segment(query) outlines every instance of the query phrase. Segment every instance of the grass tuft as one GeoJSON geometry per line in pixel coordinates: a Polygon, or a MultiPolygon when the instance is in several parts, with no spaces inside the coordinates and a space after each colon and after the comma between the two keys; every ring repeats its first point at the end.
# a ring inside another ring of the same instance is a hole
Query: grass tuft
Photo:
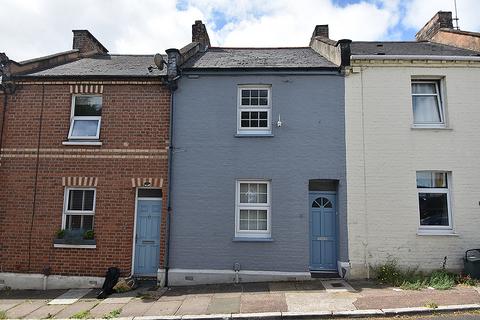
{"type": "Polygon", "coordinates": [[[88,310],[84,310],[86,311],[83,311],[76,313],[69,318],[71,319],[87,319],[90,315],[90,311],[88,310]]]}
{"type": "Polygon", "coordinates": [[[386,263],[373,268],[379,282],[407,290],[419,290],[427,287],[431,287],[440,290],[444,290],[452,288],[456,283],[458,276],[443,269],[434,272],[430,274],[425,274],[416,270],[418,269],[411,269],[403,270],[399,268],[395,259],[389,258],[386,263]]]}
{"type": "Polygon", "coordinates": [[[5,311],[0,310],[0,319],[2,320],[7,319],[7,316],[5,311]]]}
{"type": "Polygon", "coordinates": [[[120,307],[119,309],[115,309],[110,312],[109,313],[104,315],[103,318],[106,319],[110,319],[117,318],[121,313],[122,309],[120,307]]]}
{"type": "Polygon", "coordinates": [[[436,309],[438,308],[438,304],[434,302],[429,302],[425,304],[424,307],[432,309],[436,309]]]}

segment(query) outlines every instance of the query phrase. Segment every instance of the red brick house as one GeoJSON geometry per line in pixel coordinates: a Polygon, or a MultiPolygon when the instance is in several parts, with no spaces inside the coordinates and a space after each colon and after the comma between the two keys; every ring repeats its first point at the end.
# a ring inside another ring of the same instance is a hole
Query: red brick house
{"type": "Polygon", "coordinates": [[[166,69],[152,68],[153,56],[133,55],[113,55],[87,30],[74,30],[73,50],[18,63],[0,54],[1,81],[0,92],[0,286],[6,286],[15,278],[16,287],[42,288],[99,286],[108,267],[114,266],[120,268],[122,275],[157,276],[161,279],[165,265],[168,185],[169,126],[171,93],[166,69]]]}

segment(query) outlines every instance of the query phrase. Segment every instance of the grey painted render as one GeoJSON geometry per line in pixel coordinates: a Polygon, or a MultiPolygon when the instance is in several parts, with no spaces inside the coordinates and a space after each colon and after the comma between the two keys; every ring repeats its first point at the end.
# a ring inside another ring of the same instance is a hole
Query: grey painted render
{"type": "Polygon", "coordinates": [[[169,267],[189,269],[232,269],[235,262],[240,262],[242,270],[261,270],[303,272],[309,270],[309,220],[308,185],[309,179],[339,179],[338,195],[339,233],[339,257],[343,262],[348,260],[347,243],[345,161],[344,112],[344,77],[336,72],[295,74],[293,70],[290,75],[230,73],[217,72],[208,74],[190,71],[200,76],[196,79],[183,74],[174,97],[173,155],[171,236],[169,267]],[[232,242],[235,234],[235,179],[271,179],[272,225],[272,242],[232,242]],[[237,86],[243,84],[270,84],[272,88],[272,118],[275,123],[280,113],[283,124],[280,128],[273,126],[273,137],[235,137],[237,116],[237,86]]]}

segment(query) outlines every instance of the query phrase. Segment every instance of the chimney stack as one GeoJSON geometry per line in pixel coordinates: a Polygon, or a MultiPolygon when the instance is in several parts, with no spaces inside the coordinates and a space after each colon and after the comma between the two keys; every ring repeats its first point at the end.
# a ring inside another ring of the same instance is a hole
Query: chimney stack
{"type": "Polygon", "coordinates": [[[81,56],[90,56],[96,54],[105,54],[109,51],[87,30],[72,30],[73,34],[73,49],[78,49],[81,56]]]}
{"type": "Polygon", "coordinates": [[[320,36],[319,37],[329,38],[329,28],[328,24],[326,25],[316,25],[316,26],[312,35],[312,38],[320,36]]]}
{"type": "Polygon", "coordinates": [[[201,50],[204,51],[209,47],[210,47],[210,42],[208,33],[206,27],[202,22],[201,20],[196,20],[194,24],[192,26],[192,42],[196,42],[200,44],[201,50]]]}
{"type": "Polygon", "coordinates": [[[439,30],[444,28],[447,29],[453,29],[452,12],[439,11],[429,20],[421,30],[417,32],[416,37],[416,41],[428,41],[432,39],[436,35],[439,30]]]}

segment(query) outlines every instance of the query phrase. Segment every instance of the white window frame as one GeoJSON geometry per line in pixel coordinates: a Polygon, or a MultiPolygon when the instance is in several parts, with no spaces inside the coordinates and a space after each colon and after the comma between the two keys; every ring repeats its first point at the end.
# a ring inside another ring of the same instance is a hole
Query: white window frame
{"type": "Polygon", "coordinates": [[[272,133],[272,104],[271,85],[239,85],[237,91],[237,134],[244,135],[263,135],[272,133]],[[241,127],[241,111],[262,112],[267,112],[267,127],[259,127],[255,128],[247,127],[245,128],[241,127]],[[242,89],[253,90],[267,90],[267,105],[261,106],[244,106],[241,104],[242,96],[242,89]]]}
{"type": "Polygon", "coordinates": [[[413,127],[426,128],[446,128],[446,113],[445,109],[444,96],[443,83],[442,79],[437,79],[427,78],[423,80],[420,78],[415,78],[411,80],[411,88],[413,127]],[[435,95],[430,93],[426,94],[421,94],[415,93],[414,95],[412,88],[412,84],[434,84],[437,92],[436,94],[437,102],[439,107],[440,117],[440,122],[436,123],[428,123],[416,122],[415,119],[413,99],[414,96],[431,96],[435,95]]]}
{"type": "MultiPolygon", "coordinates": [[[[450,195],[451,181],[451,172],[446,171],[432,170],[420,170],[416,172],[416,176],[418,172],[445,173],[447,181],[447,188],[417,188],[417,198],[416,198],[418,209],[418,230],[421,232],[433,232],[431,233],[440,232],[453,232],[453,216],[452,212],[450,195]],[[447,194],[447,200],[448,220],[449,224],[448,226],[428,225],[421,225],[420,218],[420,206],[419,195],[422,193],[443,194],[447,194]]],[[[417,176],[415,182],[417,185],[417,176]]]]}
{"type": "Polygon", "coordinates": [[[103,108],[103,97],[100,95],[87,95],[83,94],[85,95],[72,95],[71,110],[71,116],[70,127],[68,135],[68,139],[71,140],[98,140],[99,138],[100,131],[101,125],[101,116],[75,116],[75,103],[76,97],[80,96],[97,97],[102,97],[102,110],[103,108]],[[95,136],[72,136],[75,121],[81,121],[83,120],[97,120],[98,122],[96,134],[95,136]]]}
{"type": "Polygon", "coordinates": [[[235,238],[271,238],[271,180],[258,180],[240,179],[236,180],[235,213],[235,238]],[[240,230],[240,210],[267,210],[267,230],[240,230]],[[240,203],[240,183],[258,183],[267,185],[267,203],[240,203]]]}
{"type": "Polygon", "coordinates": [[[67,230],[66,222],[67,218],[66,220],[67,215],[76,215],[89,216],[93,216],[92,230],[93,228],[94,230],[95,220],[96,198],[96,188],[82,187],[66,187],[64,193],[64,202],[62,218],[62,229],[67,230]],[[91,211],[89,210],[84,211],[76,210],[68,210],[69,192],[72,190],[93,190],[94,192],[93,206],[91,211]]]}

